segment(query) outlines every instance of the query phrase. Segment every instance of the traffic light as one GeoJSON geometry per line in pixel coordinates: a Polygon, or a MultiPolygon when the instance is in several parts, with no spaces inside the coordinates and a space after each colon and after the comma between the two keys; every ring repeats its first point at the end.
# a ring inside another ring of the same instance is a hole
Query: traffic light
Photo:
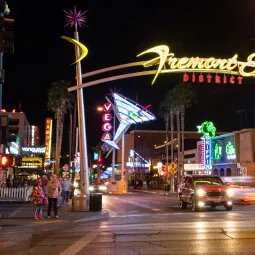
{"type": "Polygon", "coordinates": [[[13,157],[11,155],[5,154],[0,154],[0,167],[5,167],[12,166],[13,164],[13,157]]]}
{"type": "Polygon", "coordinates": [[[9,10],[8,6],[5,1],[0,0],[0,52],[14,53],[14,19],[6,18],[4,16],[9,14],[10,10],[9,10]]]}
{"type": "Polygon", "coordinates": [[[18,135],[19,131],[19,119],[9,117],[8,119],[7,132],[7,142],[17,142],[18,135]]]}
{"type": "Polygon", "coordinates": [[[99,164],[103,164],[103,157],[101,156],[99,156],[97,162],[99,164]]]}

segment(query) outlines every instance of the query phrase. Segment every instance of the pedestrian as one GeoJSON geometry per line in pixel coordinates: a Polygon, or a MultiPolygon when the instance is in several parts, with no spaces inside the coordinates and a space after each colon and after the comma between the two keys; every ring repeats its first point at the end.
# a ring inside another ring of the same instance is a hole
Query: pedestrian
{"type": "Polygon", "coordinates": [[[10,174],[6,180],[7,189],[8,188],[12,187],[11,186],[11,179],[10,174]]]}
{"type": "Polygon", "coordinates": [[[57,205],[58,201],[58,197],[61,196],[61,192],[62,190],[61,185],[57,177],[58,176],[54,174],[48,182],[47,185],[48,204],[48,215],[47,217],[48,219],[51,218],[51,214],[52,206],[53,206],[55,217],[55,218],[59,218],[58,213],[58,209],[57,205]]]}
{"type": "Polygon", "coordinates": [[[46,198],[45,197],[42,187],[42,181],[43,180],[39,179],[35,182],[35,185],[33,189],[33,193],[34,211],[34,220],[43,219],[42,212],[43,205],[46,198]]]}
{"type": "Polygon", "coordinates": [[[146,180],[144,180],[143,183],[143,188],[144,190],[148,190],[148,188],[146,180]]]}
{"type": "Polygon", "coordinates": [[[69,199],[72,186],[72,184],[71,180],[69,176],[65,176],[64,178],[63,176],[63,179],[61,183],[62,189],[63,202],[64,202],[68,203],[69,199]]]}

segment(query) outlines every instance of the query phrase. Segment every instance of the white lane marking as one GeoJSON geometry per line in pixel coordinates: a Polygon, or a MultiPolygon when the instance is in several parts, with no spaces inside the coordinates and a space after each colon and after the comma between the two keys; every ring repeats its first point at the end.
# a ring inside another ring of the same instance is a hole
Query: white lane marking
{"type": "Polygon", "coordinates": [[[109,215],[109,217],[113,217],[119,215],[118,213],[110,209],[105,209],[105,211],[107,211],[109,215]]]}
{"type": "Polygon", "coordinates": [[[112,197],[116,200],[125,201],[125,203],[133,204],[138,206],[141,207],[149,209],[153,209],[152,208],[151,206],[148,206],[144,204],[142,204],[138,202],[131,201],[127,201],[127,200],[115,197],[112,197]]]}
{"type": "Polygon", "coordinates": [[[72,245],[67,248],[67,249],[63,251],[58,255],[74,255],[76,254],[89,244],[99,233],[100,232],[89,232],[89,233],[79,240],[72,245]]]}
{"type": "Polygon", "coordinates": [[[99,228],[103,231],[112,231],[121,230],[125,229],[126,231],[140,229],[138,230],[159,229],[163,230],[176,229],[185,229],[183,230],[191,229],[195,229],[200,231],[204,229],[222,229],[230,231],[247,231],[248,227],[250,229],[254,229],[255,225],[255,222],[241,221],[243,222],[229,221],[213,221],[215,222],[207,221],[196,221],[192,222],[181,222],[161,223],[157,223],[135,224],[129,224],[121,225],[107,224],[99,226],[99,228]]]}
{"type": "Polygon", "coordinates": [[[86,218],[80,219],[73,222],[78,222],[91,221],[100,219],[104,219],[109,216],[103,215],[99,215],[97,216],[93,216],[86,218]]]}

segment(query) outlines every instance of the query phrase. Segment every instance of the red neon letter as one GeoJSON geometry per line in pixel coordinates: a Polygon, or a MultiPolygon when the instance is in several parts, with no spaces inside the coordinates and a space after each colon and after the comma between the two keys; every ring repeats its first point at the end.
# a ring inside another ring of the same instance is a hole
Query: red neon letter
{"type": "Polygon", "coordinates": [[[112,125],[109,123],[104,123],[102,126],[102,130],[108,132],[112,130],[112,125]]]}
{"type": "Polygon", "coordinates": [[[108,122],[111,121],[112,118],[112,114],[110,113],[104,113],[102,117],[102,118],[104,122],[108,122]]]}
{"type": "Polygon", "coordinates": [[[106,112],[110,112],[112,109],[112,104],[110,103],[105,103],[104,106],[104,111],[106,112]]]}
{"type": "Polygon", "coordinates": [[[235,82],[235,77],[233,76],[231,76],[229,80],[230,84],[234,84],[235,82]]]}
{"type": "Polygon", "coordinates": [[[220,77],[221,78],[219,75],[216,75],[215,78],[215,83],[221,83],[220,77]]]}
{"type": "Polygon", "coordinates": [[[183,75],[183,82],[188,82],[189,80],[189,75],[185,73],[183,75]]]}
{"type": "Polygon", "coordinates": [[[224,74],[223,79],[223,83],[226,84],[227,82],[227,78],[224,74]]]}
{"type": "Polygon", "coordinates": [[[202,74],[200,74],[198,78],[198,79],[200,83],[204,82],[204,75],[202,74]]]}
{"type": "Polygon", "coordinates": [[[195,82],[196,80],[195,74],[193,72],[192,77],[192,82],[195,82]]]}
{"type": "Polygon", "coordinates": [[[209,73],[206,77],[207,78],[207,82],[210,83],[211,83],[212,77],[209,73]]]}
{"type": "Polygon", "coordinates": [[[241,86],[243,78],[242,76],[238,76],[237,79],[238,80],[238,84],[240,84],[241,86]]]}

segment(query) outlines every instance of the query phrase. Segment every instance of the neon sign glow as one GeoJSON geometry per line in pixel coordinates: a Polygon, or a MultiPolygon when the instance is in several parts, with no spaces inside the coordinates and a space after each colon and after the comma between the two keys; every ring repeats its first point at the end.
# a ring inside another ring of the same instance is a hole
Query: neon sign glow
{"type": "Polygon", "coordinates": [[[219,160],[221,158],[222,154],[222,148],[220,144],[216,142],[215,144],[214,151],[214,158],[215,160],[219,160]]]}
{"type": "Polygon", "coordinates": [[[152,84],[154,83],[160,73],[190,72],[209,73],[217,73],[243,76],[244,77],[255,77],[255,53],[250,54],[247,58],[247,62],[239,61],[238,59],[238,55],[236,54],[231,57],[227,59],[223,59],[211,57],[207,58],[195,57],[186,57],[176,58],[174,53],[171,53],[168,46],[164,45],[160,45],[149,49],[136,56],[138,57],[150,53],[154,53],[158,54],[158,56],[147,61],[142,65],[145,67],[149,67],[154,65],[158,65],[158,68],[154,77],[152,84]],[[167,67],[164,70],[163,67],[167,67]]]}
{"type": "Polygon", "coordinates": [[[104,141],[112,147],[119,149],[118,145],[116,144],[120,141],[122,133],[127,131],[131,124],[146,122],[148,121],[155,120],[155,116],[149,111],[144,107],[129,99],[119,94],[115,93],[112,94],[114,100],[114,104],[116,109],[116,114],[120,122],[114,137],[112,141],[108,140],[104,141]]]}
{"type": "Polygon", "coordinates": [[[200,133],[202,133],[203,147],[203,160],[204,168],[205,170],[209,170],[212,168],[211,161],[211,138],[215,136],[216,130],[215,126],[214,126],[213,122],[209,121],[205,121],[199,126],[197,126],[199,134],[200,133]]]}
{"type": "Polygon", "coordinates": [[[236,153],[234,145],[229,141],[226,145],[226,151],[227,159],[236,159],[236,153]]]}

